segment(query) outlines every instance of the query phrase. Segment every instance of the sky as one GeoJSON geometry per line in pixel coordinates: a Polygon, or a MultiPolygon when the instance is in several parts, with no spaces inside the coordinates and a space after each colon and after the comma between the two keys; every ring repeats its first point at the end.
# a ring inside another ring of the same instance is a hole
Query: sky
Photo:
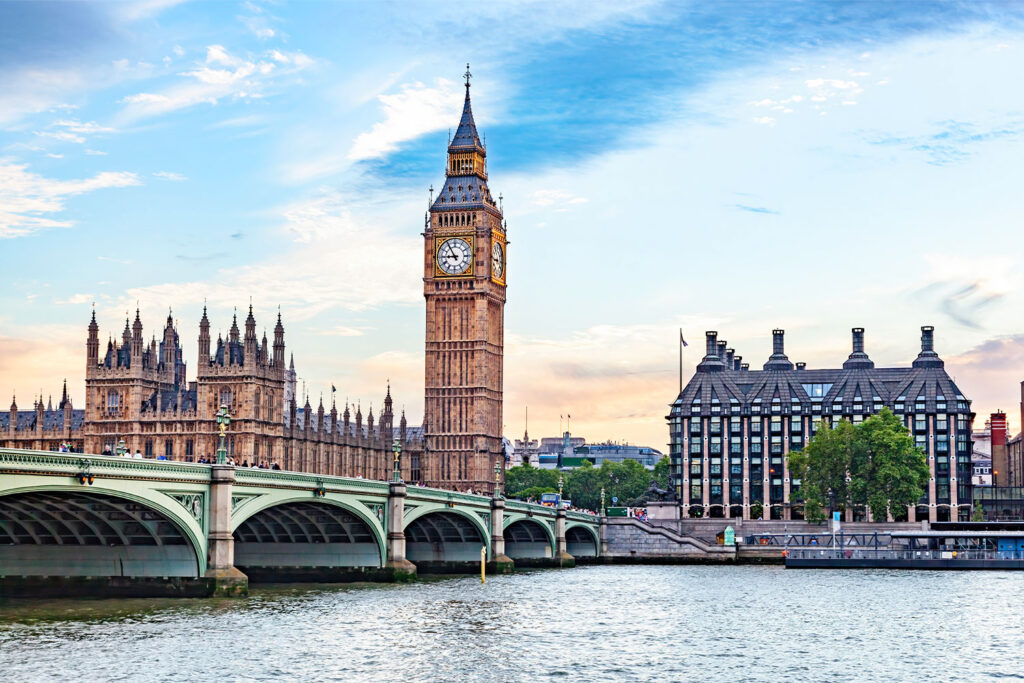
{"type": "Polygon", "coordinates": [[[253,305],[260,334],[280,310],[299,376],[315,406],[320,398],[379,408],[388,381],[396,401],[418,425],[423,405],[422,229],[429,188],[443,181],[447,137],[462,109],[464,65],[471,63],[474,115],[487,139],[490,188],[503,196],[509,236],[504,433],[521,436],[528,406],[531,437],[556,435],[569,414],[574,434],[665,448],[667,409],[678,390],[678,334],[685,334],[684,374],[688,377],[702,355],[704,330],[714,329],[755,369],[769,357],[772,328],[785,328],[787,355],[812,367],[838,367],[850,351],[850,327],[866,327],[866,349],[879,366],[909,364],[919,349],[920,325],[935,325],[937,351],[980,417],[1002,408],[1017,431],[1024,359],[1024,6],[1012,3],[741,3],[671,2],[317,3],[136,1],[112,3],[0,2],[0,313],[0,385],[26,409],[37,395],[58,395],[65,377],[75,405],[83,406],[86,327],[94,305],[102,339],[121,332],[126,314],[140,308],[146,336],[158,333],[170,309],[178,323],[191,379],[195,376],[199,317],[206,301],[214,331],[228,332],[233,311],[253,305]]]}

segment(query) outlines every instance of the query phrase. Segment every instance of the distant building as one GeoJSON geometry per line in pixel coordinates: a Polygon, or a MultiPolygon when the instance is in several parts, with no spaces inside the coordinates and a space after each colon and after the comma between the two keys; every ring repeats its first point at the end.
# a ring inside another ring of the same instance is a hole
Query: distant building
{"type": "Polygon", "coordinates": [[[1007,475],[1005,479],[1007,486],[1018,487],[1024,487],[1024,380],[1020,384],[1021,400],[1020,404],[1021,430],[1016,436],[1008,440],[1006,445],[1007,455],[1006,469],[1007,475]]]}
{"type": "MultiPolygon", "coordinates": [[[[528,435],[524,435],[524,440],[516,440],[518,453],[520,444],[527,442],[531,444],[528,457],[531,465],[545,469],[555,469],[559,467],[559,459],[563,469],[571,469],[579,466],[586,460],[599,467],[606,461],[620,463],[626,460],[635,460],[649,470],[663,457],[662,453],[654,448],[610,441],[599,443],[588,443],[584,437],[574,437],[567,431],[560,437],[546,437],[541,439],[538,446],[538,441],[528,441],[528,435]]],[[[520,455],[515,457],[521,463],[524,456],[520,455]]]]}
{"type": "Polygon", "coordinates": [[[654,448],[614,442],[606,442],[598,444],[585,444],[574,449],[574,455],[590,459],[595,465],[599,466],[606,461],[620,463],[630,459],[636,461],[648,469],[652,469],[663,456],[661,452],[654,448]]]}
{"type": "Polygon", "coordinates": [[[988,419],[983,430],[976,430],[972,432],[972,485],[977,486],[992,486],[992,439],[991,420],[988,419]]]}

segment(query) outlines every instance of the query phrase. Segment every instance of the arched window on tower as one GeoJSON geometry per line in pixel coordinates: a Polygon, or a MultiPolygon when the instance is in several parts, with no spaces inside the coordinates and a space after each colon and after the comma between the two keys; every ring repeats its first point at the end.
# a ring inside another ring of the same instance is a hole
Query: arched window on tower
{"type": "Polygon", "coordinates": [[[119,393],[115,390],[109,390],[107,396],[107,410],[114,410],[118,409],[120,402],[120,397],[119,393]]]}
{"type": "Polygon", "coordinates": [[[232,394],[231,389],[225,387],[220,390],[220,405],[228,406],[230,409],[232,398],[232,394]]]}
{"type": "Polygon", "coordinates": [[[258,420],[261,419],[261,393],[260,389],[256,389],[255,395],[254,406],[254,418],[258,420]]]}

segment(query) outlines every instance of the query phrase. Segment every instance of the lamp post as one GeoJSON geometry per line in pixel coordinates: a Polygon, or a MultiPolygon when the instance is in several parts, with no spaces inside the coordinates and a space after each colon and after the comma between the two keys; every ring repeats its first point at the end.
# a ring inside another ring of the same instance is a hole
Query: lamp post
{"type": "Polygon", "coordinates": [[[558,482],[558,494],[557,507],[559,510],[562,506],[563,482],[563,476],[560,474],[558,482]]]}
{"type": "Polygon", "coordinates": [[[124,457],[127,450],[124,439],[122,437],[118,442],[116,447],[115,452],[118,457],[124,457]]]}
{"type": "Polygon", "coordinates": [[[393,442],[393,446],[392,448],[394,455],[392,482],[401,482],[400,467],[400,460],[402,449],[400,439],[395,438],[393,442]]]}
{"type": "Polygon", "coordinates": [[[226,405],[222,404],[216,416],[216,422],[219,428],[219,446],[216,453],[218,466],[227,464],[226,430],[231,421],[226,405]]]}
{"type": "Polygon", "coordinates": [[[602,517],[606,516],[605,497],[605,489],[603,486],[600,491],[600,514],[602,517]]]}
{"type": "Polygon", "coordinates": [[[500,477],[501,473],[501,467],[499,461],[496,460],[494,467],[495,484],[493,496],[496,500],[502,498],[501,483],[500,477]]]}

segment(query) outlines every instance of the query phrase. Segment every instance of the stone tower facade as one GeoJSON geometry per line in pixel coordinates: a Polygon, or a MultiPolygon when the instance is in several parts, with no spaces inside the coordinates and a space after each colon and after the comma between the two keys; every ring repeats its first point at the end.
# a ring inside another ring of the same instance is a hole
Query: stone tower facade
{"type": "Polygon", "coordinates": [[[470,75],[467,65],[464,107],[461,120],[447,151],[446,179],[430,209],[424,231],[424,293],[426,304],[425,404],[424,429],[426,440],[421,467],[427,485],[479,492],[493,491],[495,464],[502,462],[503,316],[506,297],[506,227],[501,209],[488,188],[485,148],[477,131],[470,103],[470,75]]]}

